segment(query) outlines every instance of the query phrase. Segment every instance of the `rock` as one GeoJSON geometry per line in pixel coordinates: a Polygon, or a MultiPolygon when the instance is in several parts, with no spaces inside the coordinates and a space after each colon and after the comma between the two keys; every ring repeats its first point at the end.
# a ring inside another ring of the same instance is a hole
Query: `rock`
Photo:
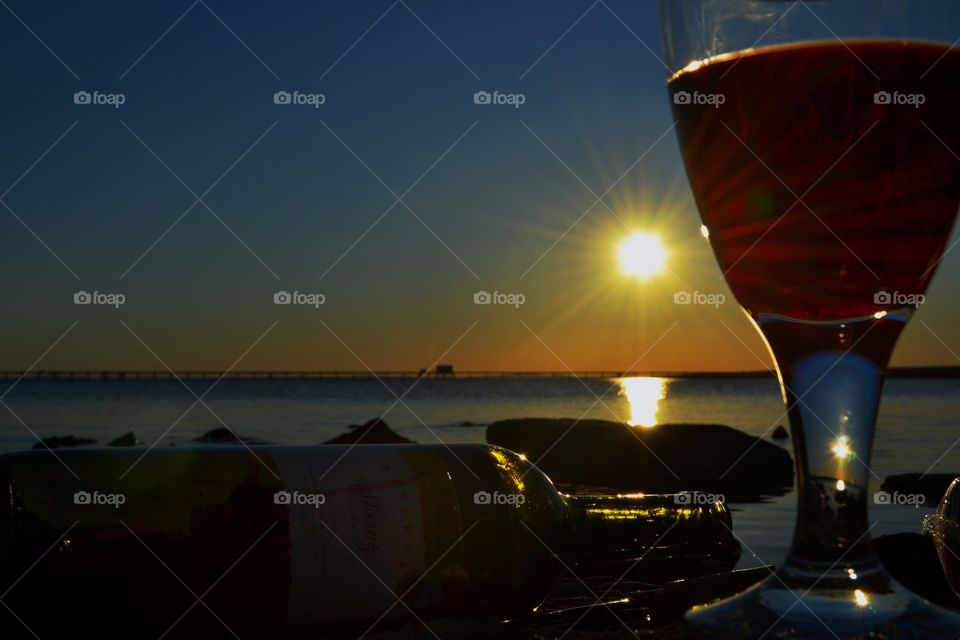
{"type": "Polygon", "coordinates": [[[212,430],[194,439],[194,442],[219,444],[230,443],[237,443],[241,441],[240,438],[227,428],[221,427],[212,430]]]}
{"type": "Polygon", "coordinates": [[[772,439],[777,440],[789,439],[790,436],[786,428],[782,425],[778,425],[776,429],[774,430],[772,435],[772,439]]]}
{"type": "Polygon", "coordinates": [[[96,444],[96,440],[85,438],[79,438],[71,434],[66,436],[56,436],[45,438],[40,442],[33,445],[32,449],[47,449],[64,448],[86,446],[96,444]]]}
{"type": "Polygon", "coordinates": [[[912,591],[937,604],[955,609],[960,609],[960,599],[952,591],[943,572],[933,541],[929,538],[916,533],[900,533],[876,537],[873,544],[883,564],[896,580],[912,591]]]}
{"type": "Polygon", "coordinates": [[[325,442],[324,444],[399,444],[415,442],[396,433],[383,421],[378,418],[369,421],[362,425],[350,425],[348,431],[325,442]]]}
{"type": "Polygon", "coordinates": [[[910,473],[888,476],[879,489],[891,493],[896,492],[900,493],[921,494],[925,496],[925,506],[936,507],[943,498],[951,482],[960,475],[956,473],[947,473],[925,474],[910,473]]]}
{"type": "Polygon", "coordinates": [[[548,419],[530,418],[494,422],[487,429],[487,442],[524,454],[556,482],[607,487],[650,493],[670,493],[687,490],[722,493],[727,500],[755,500],[762,496],[783,495],[793,487],[794,467],[789,454],[781,447],[723,425],[683,424],[665,424],[648,429],[630,427],[621,423],[597,420],[548,419]]]}
{"type": "Polygon", "coordinates": [[[109,442],[106,446],[121,447],[131,447],[140,445],[140,441],[132,430],[109,442]]]}
{"type": "Polygon", "coordinates": [[[234,432],[225,427],[220,427],[212,430],[201,436],[194,439],[194,442],[209,444],[265,444],[265,441],[237,436],[234,432]]]}

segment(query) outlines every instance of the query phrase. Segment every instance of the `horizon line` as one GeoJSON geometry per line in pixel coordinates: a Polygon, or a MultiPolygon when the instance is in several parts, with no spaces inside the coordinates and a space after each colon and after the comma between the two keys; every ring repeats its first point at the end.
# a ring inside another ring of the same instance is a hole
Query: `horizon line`
{"type": "MultiPolygon", "coordinates": [[[[40,369],[24,371],[18,370],[0,371],[0,379],[140,379],[268,379],[299,379],[420,378],[448,379],[509,378],[614,378],[637,377],[668,378],[740,377],[777,377],[775,370],[659,371],[584,370],[580,371],[558,370],[470,370],[436,369],[430,370],[383,370],[379,371],[359,370],[232,370],[194,369],[174,371],[166,370],[52,370],[40,369]]],[[[891,367],[885,374],[895,377],[915,377],[960,376],[960,366],[956,365],[891,367]]]]}

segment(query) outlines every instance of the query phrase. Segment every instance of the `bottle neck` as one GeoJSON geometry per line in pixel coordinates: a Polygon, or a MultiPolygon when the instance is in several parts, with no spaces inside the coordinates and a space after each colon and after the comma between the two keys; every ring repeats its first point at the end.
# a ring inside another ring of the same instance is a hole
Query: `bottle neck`
{"type": "Polygon", "coordinates": [[[678,500],[675,495],[563,495],[568,517],[562,560],[582,572],[597,572],[620,569],[624,570],[633,565],[646,569],[640,572],[653,579],[663,570],[679,577],[688,570],[695,573],[714,568],[720,570],[732,567],[739,555],[739,546],[732,534],[732,523],[729,512],[722,501],[692,498],[678,500]]]}

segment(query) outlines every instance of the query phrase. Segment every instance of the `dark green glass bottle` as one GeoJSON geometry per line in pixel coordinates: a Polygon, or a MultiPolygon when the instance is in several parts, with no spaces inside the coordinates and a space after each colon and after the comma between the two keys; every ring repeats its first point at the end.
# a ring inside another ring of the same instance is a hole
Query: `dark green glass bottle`
{"type": "Polygon", "coordinates": [[[378,619],[415,614],[420,617],[485,616],[503,618],[528,614],[545,598],[566,564],[579,574],[628,567],[636,561],[641,574],[704,572],[739,550],[732,538],[729,512],[721,503],[677,505],[673,496],[564,496],[536,467],[514,452],[491,446],[364,445],[299,447],[280,446],[168,448],[151,451],[104,449],[17,452],[0,456],[3,502],[0,511],[0,572],[4,602],[22,627],[43,638],[84,630],[105,637],[194,637],[200,633],[272,638],[288,630],[370,624],[378,619]]]}

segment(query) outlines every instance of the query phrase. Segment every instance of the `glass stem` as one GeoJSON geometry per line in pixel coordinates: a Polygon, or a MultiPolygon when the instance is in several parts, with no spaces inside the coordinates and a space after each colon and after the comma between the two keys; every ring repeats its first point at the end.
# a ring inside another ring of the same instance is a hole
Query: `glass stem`
{"type": "Polygon", "coordinates": [[[804,322],[782,317],[761,317],[757,320],[777,360],[792,433],[797,470],[798,514],[791,550],[778,575],[792,588],[819,589],[849,587],[851,579],[862,584],[873,582],[872,589],[883,591],[888,579],[871,546],[867,513],[870,481],[875,475],[869,467],[877,413],[886,365],[907,318],[907,313],[854,319],[836,323],[804,322]]]}

